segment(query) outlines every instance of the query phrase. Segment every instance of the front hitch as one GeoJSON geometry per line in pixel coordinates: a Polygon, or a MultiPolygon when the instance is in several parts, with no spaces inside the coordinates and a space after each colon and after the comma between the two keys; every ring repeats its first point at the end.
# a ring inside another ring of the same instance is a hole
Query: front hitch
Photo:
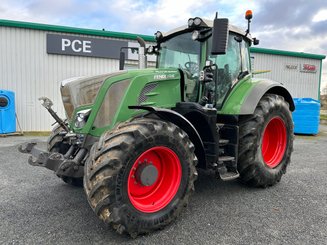
{"type": "MultiPolygon", "coordinates": [[[[85,157],[87,153],[87,150],[83,148],[79,149],[77,153],[74,158],[71,158],[71,154],[65,154],[65,155],[55,152],[53,153],[42,150],[36,147],[37,143],[35,142],[30,142],[19,146],[18,149],[21,153],[25,153],[30,154],[28,161],[29,165],[35,166],[44,167],[53,171],[59,176],[65,176],[69,177],[78,178],[83,177],[84,173],[84,167],[80,163],[85,157]]],[[[69,153],[73,153],[72,149],[69,153]]]]}

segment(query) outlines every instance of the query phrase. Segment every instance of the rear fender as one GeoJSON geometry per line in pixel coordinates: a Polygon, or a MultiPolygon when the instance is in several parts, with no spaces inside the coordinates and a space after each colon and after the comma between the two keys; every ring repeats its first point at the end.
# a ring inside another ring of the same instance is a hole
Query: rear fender
{"type": "Polygon", "coordinates": [[[282,84],[275,81],[249,78],[237,85],[230,94],[226,100],[219,114],[245,115],[254,113],[255,109],[259,102],[262,97],[266,94],[276,94],[284,97],[285,101],[287,101],[289,105],[290,110],[293,111],[295,110],[295,106],[291,95],[289,92],[282,84]]]}

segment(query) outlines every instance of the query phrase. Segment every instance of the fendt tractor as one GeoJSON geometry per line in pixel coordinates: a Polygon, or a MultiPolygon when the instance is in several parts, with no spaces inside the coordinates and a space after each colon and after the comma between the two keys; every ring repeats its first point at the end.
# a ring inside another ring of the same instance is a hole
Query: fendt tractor
{"type": "MultiPolygon", "coordinates": [[[[251,11],[246,11],[247,27],[244,31],[230,24],[228,19],[215,17],[212,22],[198,17],[190,18],[186,25],[164,34],[158,31],[155,35],[156,45],[146,47],[143,39],[139,38],[139,63],[144,69],[118,71],[113,73],[91,77],[66,80],[61,83],[61,93],[67,119],[63,120],[51,109],[52,101],[42,96],[43,105],[57,121],[47,144],[47,151],[39,149],[34,141],[18,147],[21,152],[31,154],[28,161],[31,165],[44,167],[54,171],[56,175],[69,185],[84,186],[87,199],[91,207],[99,218],[113,227],[119,233],[129,233],[132,237],[163,228],[176,219],[181,212],[188,204],[190,195],[193,191],[198,169],[206,170],[224,181],[240,178],[241,182],[256,187],[269,187],[280,181],[289,163],[293,147],[293,125],[291,112],[295,108],[291,95],[280,82],[252,77],[249,47],[260,41],[250,36],[251,11]],[[149,53],[157,56],[156,68],[146,68],[146,58],[149,53]]],[[[124,65],[124,53],[121,53],[120,68],[124,65]]]]}

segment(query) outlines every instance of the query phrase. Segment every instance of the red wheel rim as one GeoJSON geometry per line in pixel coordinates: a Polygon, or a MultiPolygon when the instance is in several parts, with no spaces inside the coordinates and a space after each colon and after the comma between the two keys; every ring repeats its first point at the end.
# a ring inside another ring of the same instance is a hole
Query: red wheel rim
{"type": "Polygon", "coordinates": [[[128,196],[133,206],[140,211],[147,213],[157,212],[167,206],[175,196],[179,188],[182,175],[182,171],[180,161],[176,153],[167,147],[157,146],[158,147],[153,147],[144,152],[137,158],[132,167],[128,177],[128,196]],[[148,186],[142,184],[142,182],[137,178],[137,174],[141,167],[147,165],[150,164],[156,168],[157,176],[154,181],[154,183],[148,186]]]}
{"type": "Polygon", "coordinates": [[[286,127],[284,121],[279,117],[275,117],[270,120],[265,128],[263,136],[261,148],[263,159],[266,165],[271,168],[274,168],[279,165],[284,155],[286,148],[287,142],[287,138],[286,127]]]}

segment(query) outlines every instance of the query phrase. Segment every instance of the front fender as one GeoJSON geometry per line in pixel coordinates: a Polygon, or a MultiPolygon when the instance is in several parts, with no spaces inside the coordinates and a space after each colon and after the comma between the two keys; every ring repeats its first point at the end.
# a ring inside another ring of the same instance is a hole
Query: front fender
{"type": "Polygon", "coordinates": [[[190,121],[180,114],[179,113],[169,109],[155,107],[147,106],[130,106],[127,108],[132,109],[139,109],[148,111],[153,113],[162,119],[170,122],[176,125],[186,132],[188,135],[192,143],[194,144],[195,148],[195,154],[197,157],[199,162],[198,167],[202,167],[205,168],[206,164],[205,152],[203,143],[201,138],[198,132],[195,128],[190,121]]]}
{"type": "Polygon", "coordinates": [[[287,101],[289,105],[291,111],[294,111],[295,107],[291,94],[289,92],[281,83],[274,81],[266,79],[256,79],[248,77],[238,83],[233,89],[227,98],[222,108],[219,112],[219,114],[242,115],[253,114],[258,103],[263,96],[268,93],[276,94],[284,97],[285,101],[287,101]]]}

